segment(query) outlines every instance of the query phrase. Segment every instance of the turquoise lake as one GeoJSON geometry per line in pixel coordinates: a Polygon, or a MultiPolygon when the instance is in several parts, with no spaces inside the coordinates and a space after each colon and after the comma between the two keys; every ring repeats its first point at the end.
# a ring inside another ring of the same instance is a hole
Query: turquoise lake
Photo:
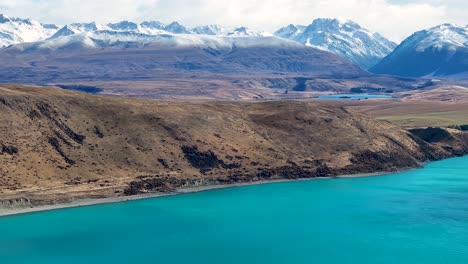
{"type": "Polygon", "coordinates": [[[218,263],[328,263],[357,263],[361,264],[392,263],[424,264],[441,263],[457,264],[468,263],[468,158],[463,157],[429,164],[426,168],[386,176],[346,179],[333,179],[280,183],[234,188],[123,203],[60,210],[0,218],[0,263],[49,263],[218,263]]]}

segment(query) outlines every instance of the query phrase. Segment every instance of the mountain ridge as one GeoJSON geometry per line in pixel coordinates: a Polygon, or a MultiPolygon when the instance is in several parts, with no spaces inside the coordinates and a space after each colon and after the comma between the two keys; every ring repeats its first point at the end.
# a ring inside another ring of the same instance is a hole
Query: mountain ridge
{"type": "Polygon", "coordinates": [[[455,24],[445,23],[434,27],[416,32],[402,42],[396,49],[370,70],[375,73],[395,75],[411,77],[440,77],[454,75],[462,75],[468,71],[468,26],[460,26],[455,24]]]}
{"type": "Polygon", "coordinates": [[[352,21],[343,21],[336,19],[331,19],[319,18],[314,20],[309,26],[301,25],[295,25],[291,24],[276,31],[274,35],[291,40],[313,47],[340,55],[355,63],[365,69],[371,68],[381,59],[390,53],[396,47],[395,43],[385,38],[378,33],[373,33],[352,21]]]}

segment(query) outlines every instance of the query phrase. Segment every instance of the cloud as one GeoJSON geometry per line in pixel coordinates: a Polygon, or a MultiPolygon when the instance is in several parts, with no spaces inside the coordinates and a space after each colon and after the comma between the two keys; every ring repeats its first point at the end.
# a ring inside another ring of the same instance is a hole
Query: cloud
{"type": "Polygon", "coordinates": [[[234,1],[220,0],[65,0],[10,0],[5,3],[0,3],[0,8],[6,15],[33,18],[43,22],[63,24],[80,21],[113,22],[123,20],[141,21],[146,20],[160,20],[164,22],[178,21],[189,26],[205,24],[245,25],[258,30],[273,31],[287,24],[308,24],[316,17],[334,17],[353,20],[363,26],[380,33],[394,40],[399,41],[415,31],[446,22],[452,22],[462,24],[467,24],[466,11],[468,7],[468,1],[462,0],[337,0],[238,0],[234,1]]]}

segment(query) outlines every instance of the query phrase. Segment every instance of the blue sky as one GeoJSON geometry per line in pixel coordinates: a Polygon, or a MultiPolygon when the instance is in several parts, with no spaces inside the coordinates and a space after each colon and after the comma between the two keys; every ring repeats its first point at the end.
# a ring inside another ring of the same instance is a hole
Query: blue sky
{"type": "Polygon", "coordinates": [[[48,23],[64,24],[72,22],[87,22],[94,21],[102,23],[124,20],[140,21],[147,20],[159,20],[163,22],[170,22],[176,20],[188,26],[193,26],[204,24],[244,25],[259,30],[271,31],[288,24],[309,24],[314,18],[327,17],[352,20],[373,31],[379,32],[393,40],[400,41],[415,31],[427,28],[446,22],[468,25],[468,0],[328,0],[180,0],[0,0],[0,13],[10,16],[31,18],[48,23]]]}

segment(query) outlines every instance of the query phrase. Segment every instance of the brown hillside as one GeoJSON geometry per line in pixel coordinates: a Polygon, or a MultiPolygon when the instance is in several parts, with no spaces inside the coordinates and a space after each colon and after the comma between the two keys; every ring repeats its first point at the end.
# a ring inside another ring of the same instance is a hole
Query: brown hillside
{"type": "Polygon", "coordinates": [[[387,171],[418,166],[419,162],[431,159],[438,159],[467,152],[463,134],[454,134],[454,140],[447,143],[433,145],[387,122],[378,122],[365,115],[347,111],[343,108],[316,102],[298,102],[294,101],[254,103],[214,102],[204,103],[166,102],[94,96],[56,89],[18,86],[1,86],[0,94],[0,200],[6,201],[19,198],[30,199],[34,203],[46,203],[80,197],[103,197],[160,191],[165,192],[196,185],[243,182],[289,178],[319,177],[355,173],[387,171]]]}

